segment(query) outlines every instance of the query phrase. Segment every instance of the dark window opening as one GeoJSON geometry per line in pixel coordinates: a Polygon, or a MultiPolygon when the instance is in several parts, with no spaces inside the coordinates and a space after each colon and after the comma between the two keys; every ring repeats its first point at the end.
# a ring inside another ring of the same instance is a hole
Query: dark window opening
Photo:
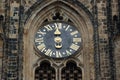
{"type": "Polygon", "coordinates": [[[77,66],[75,62],[73,61],[69,61],[68,63],[67,61],[66,67],[63,68],[61,72],[61,80],[82,80],[82,72],[80,68],[78,67],[77,66]]]}
{"type": "Polygon", "coordinates": [[[56,75],[55,70],[53,67],[52,68],[49,62],[48,61],[44,61],[42,62],[41,62],[40,66],[36,68],[35,73],[35,80],[55,80],[55,73],[56,75]]]}

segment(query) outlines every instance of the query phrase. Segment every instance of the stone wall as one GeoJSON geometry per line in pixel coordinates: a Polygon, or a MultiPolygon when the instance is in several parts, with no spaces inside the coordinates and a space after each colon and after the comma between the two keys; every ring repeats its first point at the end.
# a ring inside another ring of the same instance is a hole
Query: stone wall
{"type": "MultiPolygon", "coordinates": [[[[2,31],[1,33],[1,26],[2,28],[1,24],[1,20],[0,22],[0,80],[1,80],[2,68],[2,52],[3,46],[2,48],[3,43],[2,45],[1,35],[2,31]]],[[[0,0],[0,15],[4,15],[4,7],[3,0],[0,0]]]]}
{"type": "MultiPolygon", "coordinates": [[[[23,76],[24,80],[33,80],[34,78],[34,71],[36,67],[42,60],[47,59],[52,63],[50,64],[57,65],[56,70],[57,71],[58,71],[60,76],[61,72],[61,63],[65,65],[64,61],[65,62],[68,62],[66,61],[71,60],[71,57],[75,60],[77,60],[76,62],[78,61],[77,65],[79,65],[82,69],[82,73],[83,80],[94,80],[94,56],[93,39],[93,26],[89,17],[92,17],[89,11],[85,6],[78,2],[75,2],[72,0],[65,0],[67,1],[61,0],[59,3],[59,4],[53,0],[47,2],[47,5],[46,2],[47,0],[42,3],[38,4],[38,6],[34,5],[32,7],[30,10],[31,11],[33,11],[27,15],[26,13],[26,16],[31,15],[26,22],[25,26],[24,27],[24,51],[23,55],[24,59],[23,66],[23,76]],[[82,44],[81,49],[76,56],[72,56],[64,59],[56,60],[58,59],[50,59],[40,55],[37,54],[39,53],[35,50],[34,45],[34,35],[38,27],[42,27],[42,22],[47,19],[50,21],[53,15],[56,13],[57,9],[61,12],[64,14],[64,18],[66,18],[70,19],[73,23],[80,31],[82,35],[82,39],[83,43],[82,44]],[[71,6],[72,7],[67,7],[67,6],[71,6]],[[89,12],[84,12],[87,11],[89,12]],[[74,4],[72,3],[74,2],[74,4]],[[71,13],[72,11],[72,15],[71,13]],[[41,6],[43,7],[40,7],[41,6]],[[45,10],[42,10],[43,9],[45,10]],[[29,76],[30,75],[32,76],[29,76]]],[[[58,76],[56,80],[60,80],[58,76]]],[[[57,72],[56,74],[58,74],[57,72]]]]}
{"type": "Polygon", "coordinates": [[[2,59],[0,57],[0,80],[1,80],[2,68],[2,59]]]}
{"type": "Polygon", "coordinates": [[[120,66],[120,36],[119,38],[115,40],[115,47],[114,45],[115,49],[115,54],[114,52],[115,58],[116,70],[116,80],[119,80],[120,78],[120,68],[119,70],[120,66]]]}
{"type": "MultiPolygon", "coordinates": [[[[34,76],[34,67],[37,63],[38,62],[44,58],[44,57],[36,55],[37,52],[33,49],[33,41],[35,28],[38,28],[38,24],[41,25],[43,24],[41,22],[46,18],[44,14],[53,13],[54,13],[54,8],[55,7],[50,5],[53,3],[58,0],[21,0],[21,2],[23,6],[25,11],[23,12],[26,12],[31,8],[30,10],[33,11],[33,14],[31,14],[31,16],[28,21],[24,26],[24,34],[23,32],[24,40],[23,38],[24,46],[24,51],[23,55],[24,60],[23,65],[23,79],[26,80],[33,80],[34,76]],[[40,5],[34,7],[35,3],[37,3],[37,1],[41,1],[40,5]],[[46,9],[47,6],[51,6],[50,7],[49,7],[46,9]],[[44,11],[41,10],[44,8],[44,11]],[[51,12],[48,10],[51,9],[51,12]],[[38,22],[38,23],[35,22],[39,21],[38,22]],[[53,7],[53,9],[51,8],[53,7]],[[36,16],[37,14],[37,18],[36,16]],[[33,7],[33,10],[32,9],[33,7]],[[29,76],[30,75],[32,76],[29,76]]],[[[64,10],[66,10],[66,13],[69,17],[73,18],[73,21],[78,24],[75,25],[78,26],[78,25],[81,27],[77,27],[81,30],[84,39],[83,44],[83,49],[77,57],[77,59],[81,61],[81,62],[77,64],[82,64],[83,72],[84,70],[83,80],[90,80],[88,79],[94,80],[94,71],[94,59],[93,36],[94,36],[92,23],[90,22],[93,22],[88,19],[88,15],[83,11],[82,7],[80,8],[77,3],[72,4],[74,3],[71,4],[72,1],[74,2],[75,0],[59,0],[59,1],[63,1],[62,5],[61,3],[63,11],[61,12],[65,12],[64,10]],[[73,12],[68,8],[70,7],[74,9],[78,14],[71,13],[69,12],[73,12]],[[68,7],[64,5],[63,4],[64,3],[69,6],[69,7],[68,7]],[[78,18],[76,18],[74,17],[78,16],[78,18]],[[78,22],[79,21],[81,22],[78,22]],[[90,74],[91,73],[93,74],[90,74]]],[[[110,80],[110,65],[109,56],[109,52],[108,48],[109,48],[108,44],[109,40],[108,36],[109,36],[108,32],[107,21],[107,4],[106,6],[107,0],[98,0],[96,6],[97,4],[98,18],[98,30],[99,38],[100,60],[100,66],[101,74],[100,76],[101,80],[110,80]]],[[[114,51],[116,52],[114,54],[115,56],[116,76],[116,80],[119,80],[120,78],[120,38],[117,38],[115,41],[114,51]]],[[[88,11],[92,12],[93,5],[91,4],[93,0],[76,0],[80,2],[86,7],[88,11]]],[[[118,13],[117,0],[112,0],[112,16],[117,15],[118,15],[118,13]]],[[[0,80],[1,80],[2,66],[2,52],[3,48],[2,44],[2,38],[0,41],[0,80]]],[[[0,0],[0,14],[4,15],[4,6],[5,0],[0,0]]],[[[54,63],[54,60],[51,60],[51,63],[54,63]]],[[[27,17],[30,13],[29,14],[25,14],[27,17]]],[[[13,13],[13,11],[10,12],[13,13]]],[[[18,26],[18,25],[19,24],[15,25],[18,26]]],[[[1,29],[0,32],[1,34],[1,29]]],[[[56,5],[55,3],[54,5],[56,5]]],[[[13,6],[12,4],[11,6],[13,6]]]]}

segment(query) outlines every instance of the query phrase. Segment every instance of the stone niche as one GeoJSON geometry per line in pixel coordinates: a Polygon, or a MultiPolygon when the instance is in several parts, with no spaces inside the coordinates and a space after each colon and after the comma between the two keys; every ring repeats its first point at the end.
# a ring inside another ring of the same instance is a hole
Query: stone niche
{"type": "Polygon", "coordinates": [[[41,3],[38,3],[32,7],[31,8],[26,14],[27,18],[24,27],[24,36],[23,34],[24,40],[24,45],[23,64],[23,79],[26,80],[34,80],[36,75],[35,76],[36,69],[40,68],[44,68],[41,65],[41,64],[46,65],[46,63],[50,64],[47,66],[51,66],[50,69],[52,69],[54,68],[56,72],[55,77],[56,80],[60,80],[64,77],[57,77],[63,74],[60,73],[65,73],[60,70],[66,70],[66,65],[68,68],[67,64],[74,64],[73,68],[74,67],[77,68],[81,68],[76,70],[80,73],[82,73],[82,80],[94,80],[94,60],[93,37],[93,26],[89,17],[88,13],[84,11],[81,7],[85,7],[84,6],[80,6],[75,3],[74,4],[70,1],[66,1],[62,0],[58,2],[56,1],[58,0],[46,0],[41,3]],[[53,18],[58,11],[61,14],[59,15],[64,17],[63,18],[62,20],[66,22],[67,21],[71,22],[71,24],[73,24],[77,27],[80,32],[82,36],[82,44],[81,49],[82,50],[78,51],[77,55],[72,56],[68,58],[60,59],[54,59],[50,58],[40,55],[37,54],[39,53],[35,50],[34,45],[34,37],[35,33],[40,26],[45,22],[47,21],[50,22],[55,21],[53,18]],[[47,60],[49,62],[42,63],[47,60]],[[70,62],[68,61],[72,61],[72,63],[70,62]],[[33,12],[28,12],[31,11],[33,12]]]}

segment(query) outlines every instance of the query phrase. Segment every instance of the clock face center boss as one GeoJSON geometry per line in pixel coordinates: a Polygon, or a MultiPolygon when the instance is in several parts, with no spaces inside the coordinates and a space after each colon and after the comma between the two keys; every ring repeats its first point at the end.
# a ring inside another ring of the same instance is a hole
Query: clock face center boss
{"type": "Polygon", "coordinates": [[[43,54],[50,57],[55,58],[60,58],[67,57],[73,54],[79,50],[81,43],[81,36],[79,32],[75,26],[74,28],[74,26],[67,23],[61,22],[55,22],[51,23],[44,25],[38,29],[35,35],[35,40],[34,38],[35,46],[39,52],[39,54],[43,54]]]}

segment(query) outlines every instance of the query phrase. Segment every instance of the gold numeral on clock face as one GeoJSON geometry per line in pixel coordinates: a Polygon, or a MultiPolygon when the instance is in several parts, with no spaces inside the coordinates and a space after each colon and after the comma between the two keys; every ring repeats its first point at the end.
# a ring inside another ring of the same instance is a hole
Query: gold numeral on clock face
{"type": "Polygon", "coordinates": [[[62,57],[61,53],[58,51],[56,51],[56,57],[62,57]]]}
{"type": "Polygon", "coordinates": [[[73,42],[81,42],[81,38],[73,38],[73,42]]]}
{"type": "Polygon", "coordinates": [[[60,23],[58,23],[58,28],[61,29],[62,29],[62,24],[60,23]]]}
{"type": "Polygon", "coordinates": [[[45,26],[44,27],[48,30],[46,31],[50,31],[53,30],[51,26],[49,25],[45,26]]]}
{"type": "Polygon", "coordinates": [[[69,34],[74,35],[78,33],[78,31],[74,31],[69,34]]]}
{"type": "Polygon", "coordinates": [[[70,25],[68,25],[65,30],[66,31],[69,29],[70,25]]]}
{"type": "Polygon", "coordinates": [[[49,49],[44,53],[48,56],[51,56],[52,55],[52,51],[53,50],[49,49]]]}
{"type": "Polygon", "coordinates": [[[71,55],[72,53],[67,50],[66,51],[67,55],[71,55]]]}
{"type": "Polygon", "coordinates": [[[79,46],[75,44],[71,43],[73,44],[69,47],[72,49],[76,51],[79,49],[79,46]]]}
{"type": "Polygon", "coordinates": [[[43,38],[37,38],[36,37],[35,42],[41,42],[39,43],[43,42],[43,38]]]}
{"type": "Polygon", "coordinates": [[[42,50],[46,47],[44,43],[43,43],[39,45],[38,44],[37,48],[42,51],[44,51],[42,50]]]}
{"type": "Polygon", "coordinates": [[[44,35],[47,33],[45,32],[39,31],[36,33],[44,35]]]}
{"type": "Polygon", "coordinates": [[[62,23],[54,23],[55,27],[55,28],[62,29],[62,23]]]}
{"type": "Polygon", "coordinates": [[[58,29],[58,27],[57,23],[54,23],[56,29],[57,27],[58,29]]]}

